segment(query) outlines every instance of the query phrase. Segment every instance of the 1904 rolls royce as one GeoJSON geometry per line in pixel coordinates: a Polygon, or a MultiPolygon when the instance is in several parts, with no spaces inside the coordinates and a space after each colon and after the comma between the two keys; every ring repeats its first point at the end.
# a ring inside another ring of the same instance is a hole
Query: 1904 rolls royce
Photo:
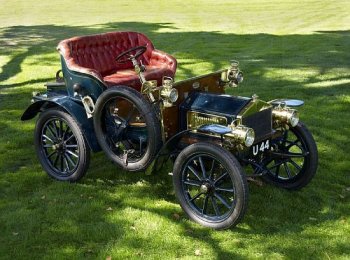
{"type": "Polygon", "coordinates": [[[302,188],[310,182],[316,172],[318,161],[317,147],[311,133],[300,120],[296,107],[303,105],[302,100],[277,99],[266,102],[261,100],[255,95],[247,97],[225,95],[225,88],[236,87],[243,79],[243,74],[240,70],[237,61],[232,61],[229,68],[180,81],[174,82],[177,62],[171,55],[155,49],[151,41],[144,34],[133,32],[112,32],[98,35],[75,37],[60,42],[58,46],[62,68],[57,73],[55,82],[47,83],[47,92],[35,93],[31,104],[22,116],[21,120],[28,120],[40,113],[36,124],[34,142],[40,163],[49,176],[61,181],[77,181],[85,175],[89,165],[90,151],[97,152],[102,150],[111,161],[126,171],[144,171],[148,174],[158,170],[169,158],[173,163],[173,181],[176,196],[182,208],[192,220],[210,228],[223,229],[235,225],[243,218],[248,202],[248,192],[247,177],[260,177],[267,182],[286,189],[294,190],[302,188]]]}

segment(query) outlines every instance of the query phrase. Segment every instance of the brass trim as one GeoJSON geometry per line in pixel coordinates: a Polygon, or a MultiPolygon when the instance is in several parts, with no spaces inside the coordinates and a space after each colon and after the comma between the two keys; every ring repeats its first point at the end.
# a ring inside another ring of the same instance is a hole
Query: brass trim
{"type": "Polygon", "coordinates": [[[221,70],[203,75],[197,76],[183,80],[175,82],[174,84],[174,88],[175,87],[184,83],[190,82],[196,80],[197,80],[208,77],[209,76],[220,74],[227,69],[221,69],[221,70]]]}
{"type": "Polygon", "coordinates": [[[236,117],[238,118],[236,119],[241,119],[248,116],[261,111],[272,107],[272,105],[259,99],[253,98],[239,113],[236,117]]]}
{"type": "Polygon", "coordinates": [[[204,113],[193,111],[188,111],[187,114],[187,129],[195,129],[205,124],[218,124],[227,126],[227,118],[225,117],[212,114],[204,113]]]}

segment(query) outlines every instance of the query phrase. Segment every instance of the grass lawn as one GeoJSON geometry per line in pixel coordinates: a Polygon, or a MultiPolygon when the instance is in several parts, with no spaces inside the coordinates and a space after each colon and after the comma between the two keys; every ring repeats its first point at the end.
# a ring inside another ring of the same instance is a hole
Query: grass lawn
{"type": "Polygon", "coordinates": [[[106,0],[68,1],[0,0],[0,259],[79,258],[133,258],[164,259],[173,258],[238,259],[242,258],[295,259],[350,259],[350,163],[349,159],[350,109],[350,1],[344,0],[326,1],[278,0],[215,1],[211,0],[195,1],[120,1],[106,0]],[[178,61],[177,80],[225,67],[232,58],[238,59],[245,74],[245,82],[230,94],[249,95],[256,93],[264,100],[284,97],[304,99],[306,104],[300,110],[301,118],[313,133],[319,149],[319,168],[316,176],[309,186],[298,192],[289,192],[265,184],[260,187],[251,182],[249,209],[244,219],[237,227],[224,231],[216,231],[204,228],[188,220],[175,199],[170,175],[171,165],[152,176],[123,172],[106,159],[103,153],[94,154],[87,176],[75,184],[58,182],[49,178],[42,169],[34,152],[33,135],[35,120],[20,122],[20,115],[29,104],[32,90],[44,90],[44,83],[53,79],[55,73],[60,67],[59,56],[55,49],[60,40],[78,35],[85,35],[116,30],[134,30],[146,34],[158,48],[175,56],[178,61]]]}

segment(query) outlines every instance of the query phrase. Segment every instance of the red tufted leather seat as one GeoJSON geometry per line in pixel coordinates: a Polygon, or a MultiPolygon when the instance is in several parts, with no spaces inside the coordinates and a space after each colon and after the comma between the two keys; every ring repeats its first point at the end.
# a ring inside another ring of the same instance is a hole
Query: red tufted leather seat
{"type": "Polygon", "coordinates": [[[160,85],[163,76],[174,77],[177,63],[175,58],[161,51],[155,49],[151,41],[143,34],[135,32],[112,32],[97,35],[77,37],[72,38],[61,41],[57,48],[67,64],[68,69],[82,73],[91,75],[96,78],[107,86],[120,85],[127,85],[139,90],[141,86],[140,80],[135,72],[131,62],[120,64],[115,61],[115,58],[122,52],[137,46],[147,46],[146,52],[139,58],[146,67],[145,78],[148,80],[157,80],[160,85]]]}

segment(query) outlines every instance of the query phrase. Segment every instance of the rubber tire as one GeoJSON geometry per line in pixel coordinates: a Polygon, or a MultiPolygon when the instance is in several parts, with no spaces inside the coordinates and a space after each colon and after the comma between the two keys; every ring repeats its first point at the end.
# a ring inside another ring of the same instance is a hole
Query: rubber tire
{"type": "Polygon", "coordinates": [[[49,176],[57,180],[62,181],[75,182],[81,179],[86,173],[89,167],[90,159],[90,149],[88,146],[81,129],[75,119],[71,115],[64,111],[60,110],[56,108],[51,108],[46,110],[40,114],[36,124],[34,135],[34,139],[35,149],[40,162],[42,166],[49,176]],[[71,129],[77,141],[79,147],[80,155],[78,166],[74,172],[74,173],[66,177],[61,176],[56,174],[55,172],[45,159],[45,156],[41,147],[41,131],[43,126],[45,125],[46,121],[54,117],[63,118],[67,123],[67,124],[71,129]]]}
{"type": "MultiPolygon", "coordinates": [[[[278,187],[290,190],[298,190],[304,187],[311,182],[316,173],[318,164],[318,153],[317,146],[311,133],[303,123],[299,121],[298,125],[293,128],[296,134],[306,146],[309,152],[305,159],[303,168],[299,174],[294,178],[290,180],[282,180],[268,174],[262,176],[263,180],[268,183],[272,184],[278,187]]],[[[292,132],[292,129],[288,130],[292,132]]]]}
{"type": "Polygon", "coordinates": [[[162,144],[161,135],[161,127],[155,111],[147,100],[143,97],[141,93],[127,86],[114,86],[116,87],[111,87],[102,93],[97,100],[93,119],[94,123],[94,128],[98,142],[100,146],[110,160],[125,170],[132,171],[141,171],[147,168],[152,162],[159,150],[162,144]],[[123,97],[128,99],[133,102],[139,111],[143,111],[145,115],[145,120],[147,127],[149,142],[144,157],[136,162],[129,162],[126,166],[123,161],[123,160],[113,153],[106,142],[104,136],[104,132],[102,128],[102,111],[106,103],[112,98],[116,98],[117,97],[123,97]]]}
{"type": "Polygon", "coordinates": [[[182,208],[189,218],[203,226],[215,229],[225,229],[237,225],[243,217],[247,209],[248,203],[248,186],[245,174],[241,166],[235,157],[231,153],[220,146],[210,143],[196,143],[191,145],[190,145],[183,149],[176,159],[174,164],[173,173],[173,182],[175,190],[175,194],[182,208]],[[210,221],[196,214],[187,203],[187,202],[182,191],[181,174],[184,166],[189,158],[197,154],[203,154],[213,155],[228,171],[235,184],[237,201],[236,206],[229,216],[225,219],[219,222],[210,221]]]}

